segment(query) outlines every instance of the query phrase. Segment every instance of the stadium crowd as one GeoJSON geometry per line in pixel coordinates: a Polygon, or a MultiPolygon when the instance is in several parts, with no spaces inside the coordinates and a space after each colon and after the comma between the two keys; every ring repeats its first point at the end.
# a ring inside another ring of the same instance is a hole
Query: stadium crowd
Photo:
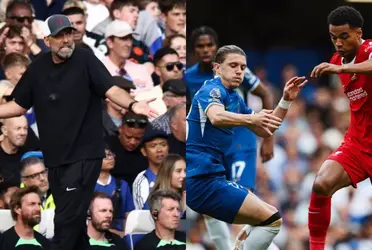
{"type": "MultiPolygon", "coordinates": [[[[123,109],[108,99],[102,102],[105,149],[106,153],[87,215],[88,234],[92,249],[114,245],[118,249],[185,249],[185,227],[180,218],[185,218],[185,192],[186,88],[183,76],[186,65],[186,0],[51,0],[39,1],[17,0],[2,0],[0,4],[0,81],[0,99],[2,104],[13,100],[12,91],[30,64],[40,55],[49,51],[43,40],[45,36],[44,22],[50,15],[61,14],[67,16],[75,29],[72,34],[77,49],[89,50],[101,61],[111,75],[114,84],[128,92],[136,101],[154,99],[149,105],[158,112],[159,116],[153,119],[123,109]],[[128,237],[126,227],[133,229],[139,221],[129,222],[130,212],[147,211],[152,224],[150,232],[128,237]]],[[[49,187],[48,168],[44,163],[42,149],[39,142],[37,117],[32,108],[23,116],[1,120],[0,157],[0,249],[12,249],[20,244],[31,246],[39,245],[46,249],[54,234],[53,213],[55,206],[49,187]]]]}

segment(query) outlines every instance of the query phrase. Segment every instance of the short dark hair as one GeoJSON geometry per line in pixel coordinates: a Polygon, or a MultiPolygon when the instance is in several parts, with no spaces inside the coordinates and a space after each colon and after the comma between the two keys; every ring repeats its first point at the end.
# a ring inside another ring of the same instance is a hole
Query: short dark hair
{"type": "Polygon", "coordinates": [[[163,57],[169,54],[173,54],[179,56],[177,52],[173,49],[168,47],[163,47],[165,48],[162,48],[156,51],[156,52],[153,58],[153,62],[155,66],[156,66],[163,57]]]}
{"type": "Polygon", "coordinates": [[[15,7],[19,6],[23,6],[30,9],[31,13],[33,14],[34,11],[33,10],[32,6],[30,2],[25,0],[12,0],[8,5],[6,9],[6,16],[7,18],[12,17],[12,12],[15,7]]]}
{"type": "Polygon", "coordinates": [[[30,62],[29,58],[28,58],[25,56],[16,52],[12,52],[4,57],[2,65],[5,72],[8,68],[15,66],[23,66],[27,68],[29,66],[30,62]]]}
{"type": "Polygon", "coordinates": [[[165,15],[167,15],[169,11],[170,11],[174,8],[186,8],[186,0],[160,0],[158,1],[159,5],[159,8],[161,12],[165,15]]]}
{"type": "Polygon", "coordinates": [[[328,16],[328,24],[331,25],[335,26],[339,26],[347,24],[352,28],[360,28],[364,25],[364,20],[360,12],[354,8],[349,6],[340,6],[331,12],[328,16]]]}
{"type": "Polygon", "coordinates": [[[10,28],[9,29],[6,35],[6,38],[11,39],[15,37],[21,37],[23,39],[21,35],[22,31],[22,26],[18,25],[19,24],[10,25],[6,24],[8,25],[4,25],[0,30],[1,35],[5,29],[8,28],[10,28]]]}
{"type": "Polygon", "coordinates": [[[80,14],[84,16],[85,14],[84,10],[82,8],[76,7],[71,7],[64,9],[61,14],[62,14],[66,16],[75,15],[80,14]]]}
{"type": "Polygon", "coordinates": [[[14,210],[21,207],[23,197],[31,193],[37,193],[35,194],[39,195],[39,190],[37,186],[30,186],[28,187],[22,188],[16,191],[12,196],[10,202],[10,208],[12,217],[16,222],[18,214],[14,210]]]}
{"type": "Polygon", "coordinates": [[[166,189],[160,189],[150,193],[148,200],[149,200],[149,208],[151,212],[155,212],[153,211],[156,210],[159,212],[162,206],[162,203],[163,199],[167,198],[172,199],[179,202],[181,206],[181,196],[176,192],[172,190],[166,189]]]}
{"type": "Polygon", "coordinates": [[[111,200],[111,197],[105,193],[103,192],[96,192],[98,191],[94,192],[90,202],[90,204],[89,209],[91,213],[92,209],[92,206],[95,200],[100,198],[101,199],[107,199],[111,200]]]}
{"type": "Polygon", "coordinates": [[[21,172],[22,174],[25,170],[27,168],[34,165],[39,164],[44,164],[44,161],[41,159],[37,157],[28,157],[24,159],[21,162],[21,172]]]}
{"type": "Polygon", "coordinates": [[[159,2],[156,0],[139,0],[137,1],[138,5],[138,6],[140,10],[144,10],[148,4],[150,4],[152,2],[159,2]]]}
{"type": "Polygon", "coordinates": [[[195,45],[200,36],[207,35],[211,36],[213,39],[217,47],[218,47],[219,40],[218,42],[218,36],[215,30],[208,26],[202,26],[193,30],[191,34],[190,40],[191,48],[195,49],[195,45]]]}
{"type": "Polygon", "coordinates": [[[226,58],[227,55],[230,54],[238,54],[242,55],[246,57],[246,55],[244,51],[239,47],[235,45],[227,45],[218,49],[217,53],[216,53],[214,61],[217,63],[223,63],[226,58]]]}
{"type": "Polygon", "coordinates": [[[114,10],[121,10],[123,7],[128,6],[134,6],[138,7],[137,1],[135,0],[114,0],[111,5],[110,8],[109,13],[110,11],[110,17],[113,19],[115,19],[113,15],[114,10]]]}

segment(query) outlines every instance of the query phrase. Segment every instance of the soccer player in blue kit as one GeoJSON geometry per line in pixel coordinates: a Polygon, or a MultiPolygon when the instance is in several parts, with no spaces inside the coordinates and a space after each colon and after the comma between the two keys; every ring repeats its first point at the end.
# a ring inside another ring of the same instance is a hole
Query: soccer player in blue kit
{"type": "MultiPolygon", "coordinates": [[[[230,148],[225,154],[224,161],[227,179],[235,182],[253,191],[255,189],[256,173],[257,151],[257,137],[253,132],[243,127],[233,127],[234,135],[230,148]]],[[[212,63],[218,47],[218,35],[213,29],[207,26],[202,26],[197,28],[192,32],[190,41],[195,57],[198,62],[187,70],[185,75],[187,84],[188,95],[189,101],[193,97],[203,84],[207,80],[213,79],[214,76],[212,63]]],[[[247,103],[246,97],[248,92],[260,97],[262,101],[264,109],[273,109],[273,97],[269,91],[251,71],[246,66],[243,81],[239,88],[242,93],[243,99],[247,103]]],[[[211,217],[205,216],[205,222],[210,236],[216,246],[217,250],[221,250],[232,249],[230,238],[230,233],[228,225],[224,222],[215,219],[211,217]]],[[[272,136],[264,138],[260,151],[261,158],[263,162],[270,160],[273,156],[274,141],[272,136]]]]}
{"type": "Polygon", "coordinates": [[[213,65],[215,73],[215,78],[206,82],[195,95],[187,119],[187,144],[186,148],[187,168],[186,186],[187,190],[187,206],[199,213],[204,214],[228,223],[252,225],[243,228],[238,237],[234,249],[246,249],[262,250],[267,248],[279,231],[282,220],[276,208],[262,201],[253,194],[239,184],[226,180],[224,164],[224,156],[232,142],[233,134],[232,127],[242,126],[252,131],[259,136],[264,137],[272,136],[273,132],[279,127],[289,108],[290,104],[297,96],[300,90],[306,83],[305,77],[294,77],[286,83],[283,93],[283,97],[274,111],[264,110],[256,114],[246,106],[236,89],[242,83],[246,66],[246,55],[238,46],[231,45],[222,47],[217,51],[213,65]]]}

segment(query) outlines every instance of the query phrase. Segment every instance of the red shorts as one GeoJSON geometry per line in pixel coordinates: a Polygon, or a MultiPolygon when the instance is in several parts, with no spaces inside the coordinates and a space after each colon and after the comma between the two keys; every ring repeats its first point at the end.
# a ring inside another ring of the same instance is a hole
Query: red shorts
{"type": "Polygon", "coordinates": [[[352,182],[353,187],[356,188],[358,183],[372,176],[372,154],[365,153],[360,151],[357,146],[350,143],[343,143],[340,147],[333,152],[328,158],[328,159],[336,161],[341,164],[350,177],[352,182]]]}

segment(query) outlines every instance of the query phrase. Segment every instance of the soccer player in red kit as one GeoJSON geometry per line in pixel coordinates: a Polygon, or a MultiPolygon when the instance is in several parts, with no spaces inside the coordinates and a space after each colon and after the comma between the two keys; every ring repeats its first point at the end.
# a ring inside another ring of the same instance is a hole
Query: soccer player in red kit
{"type": "Polygon", "coordinates": [[[313,184],[310,204],[308,213],[309,219],[308,225],[310,232],[310,250],[324,250],[327,231],[330,222],[331,212],[331,197],[338,190],[344,187],[351,185],[356,189],[356,184],[372,176],[372,59],[372,40],[362,40],[362,34],[363,18],[357,10],[351,7],[343,6],[332,11],[328,17],[329,33],[336,52],[329,63],[323,63],[315,67],[310,76],[316,78],[324,74],[337,74],[340,78],[344,91],[350,102],[351,120],[349,128],[340,147],[334,151],[322,165],[313,184]]]}

